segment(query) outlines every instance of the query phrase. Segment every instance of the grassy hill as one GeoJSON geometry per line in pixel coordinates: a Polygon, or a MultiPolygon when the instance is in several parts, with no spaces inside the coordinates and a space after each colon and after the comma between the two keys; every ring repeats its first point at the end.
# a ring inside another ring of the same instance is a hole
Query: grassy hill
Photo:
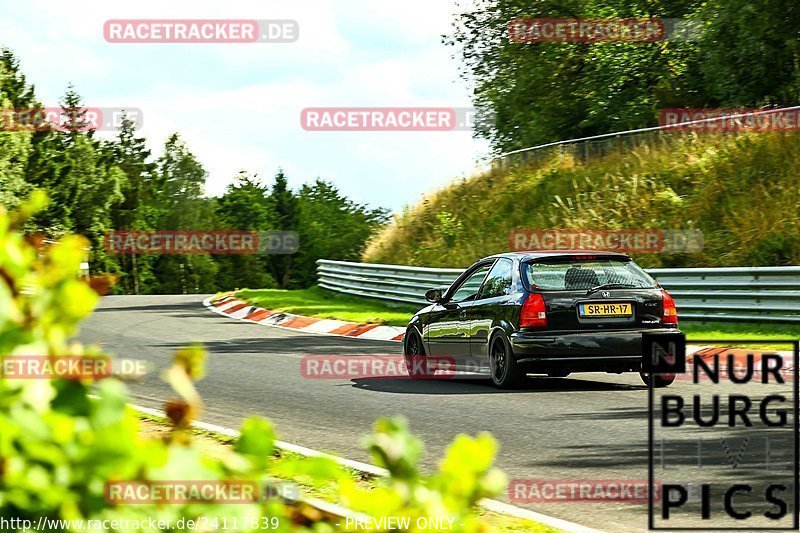
{"type": "Polygon", "coordinates": [[[433,266],[465,266],[482,256],[509,250],[509,232],[514,229],[700,229],[706,242],[702,254],[642,254],[634,257],[644,266],[759,266],[800,264],[800,133],[721,134],[675,134],[584,161],[575,156],[552,153],[539,161],[495,169],[457,182],[425,196],[420,204],[407,208],[369,242],[362,259],[369,262],[433,266]]]}

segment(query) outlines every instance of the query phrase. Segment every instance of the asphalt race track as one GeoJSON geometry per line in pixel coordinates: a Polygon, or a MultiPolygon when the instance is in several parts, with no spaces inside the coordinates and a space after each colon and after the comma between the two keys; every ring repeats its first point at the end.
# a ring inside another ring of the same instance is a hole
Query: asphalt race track
{"type": "MultiPolygon", "coordinates": [[[[531,378],[524,389],[509,392],[496,390],[489,381],[467,380],[348,379],[344,380],[305,379],[300,372],[300,357],[311,354],[401,354],[400,344],[296,332],[243,322],[215,314],[202,307],[200,295],[106,297],[82,327],[79,337],[85,343],[99,343],[118,357],[147,360],[160,369],[170,363],[172,350],[195,340],[204,343],[210,352],[207,377],[197,384],[207,406],[201,420],[236,429],[247,415],[259,415],[272,419],[282,440],[371,463],[360,444],[360,436],[369,432],[376,417],[401,413],[409,419],[412,430],[424,440],[427,452],[423,467],[434,469],[446,446],[459,433],[491,432],[502,444],[497,463],[510,478],[647,480],[647,390],[637,375],[576,374],[564,379],[531,378]]],[[[568,503],[529,505],[534,510],[591,527],[599,527],[608,531],[640,531],[646,528],[647,505],[614,502],[568,503]]],[[[130,385],[134,403],[158,409],[172,393],[153,370],[144,380],[130,385]]],[[[669,390],[679,390],[692,385],[678,382],[669,390]]],[[[507,494],[497,498],[508,502],[507,494]]]]}

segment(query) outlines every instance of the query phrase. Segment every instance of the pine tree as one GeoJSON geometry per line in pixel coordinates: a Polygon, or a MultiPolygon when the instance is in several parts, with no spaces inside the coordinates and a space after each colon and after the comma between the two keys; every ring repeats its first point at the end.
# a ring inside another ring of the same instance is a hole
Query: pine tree
{"type": "Polygon", "coordinates": [[[304,184],[298,194],[299,206],[298,232],[301,245],[298,254],[294,260],[293,285],[304,287],[312,285],[317,281],[316,261],[321,258],[337,260],[359,261],[367,239],[388,219],[388,212],[384,209],[370,209],[366,205],[358,204],[341,194],[334,184],[318,179],[311,184],[304,184]]]}
{"type": "MultiPolygon", "coordinates": [[[[205,230],[214,229],[217,224],[211,200],[203,197],[204,187],[207,174],[202,165],[190,151],[178,134],[174,133],[167,139],[162,156],[158,159],[156,182],[159,186],[155,204],[159,213],[157,230],[205,230]]],[[[163,255],[157,259],[154,272],[158,282],[152,289],[159,293],[182,293],[213,292],[216,288],[217,265],[212,258],[206,255],[163,255]]]]}
{"type": "MultiPolygon", "coordinates": [[[[274,212],[275,220],[275,229],[279,231],[297,231],[299,223],[298,197],[288,188],[288,181],[282,169],[279,169],[272,187],[270,197],[270,203],[274,212]]],[[[275,254],[269,256],[268,264],[272,275],[280,288],[289,288],[293,269],[294,259],[291,254],[275,254]]]]}
{"type": "MultiPolygon", "coordinates": [[[[226,229],[264,232],[275,228],[274,214],[269,197],[269,188],[261,182],[257,175],[251,175],[242,170],[232,183],[227,186],[225,194],[216,201],[219,219],[226,229]]],[[[275,282],[269,273],[268,259],[263,255],[235,255],[215,257],[219,267],[218,283],[223,287],[275,287],[275,282]]]]}
{"type": "Polygon", "coordinates": [[[77,92],[73,84],[69,83],[65,94],[60,103],[63,123],[60,127],[64,129],[69,134],[67,140],[74,141],[77,135],[82,133],[90,138],[94,135],[94,130],[91,123],[87,118],[87,110],[83,107],[82,98],[77,92]]]}
{"type": "Polygon", "coordinates": [[[7,209],[14,209],[31,188],[25,179],[25,172],[32,150],[32,131],[15,131],[20,108],[31,106],[35,101],[34,88],[28,85],[23,74],[19,71],[19,62],[7,48],[0,51],[0,112],[2,116],[2,127],[0,127],[0,204],[7,209]]]}
{"type": "Polygon", "coordinates": [[[20,71],[19,61],[10,49],[3,47],[0,51],[0,93],[2,93],[4,100],[8,100],[12,109],[20,110],[38,105],[35,96],[35,89],[33,85],[29,85],[24,74],[20,71]]]}
{"type": "MultiPolygon", "coordinates": [[[[113,230],[147,230],[155,227],[156,219],[155,197],[157,192],[154,173],[156,165],[149,161],[151,153],[146,147],[145,139],[136,136],[136,122],[123,112],[116,142],[111,147],[110,156],[123,172],[124,177],[121,187],[123,200],[112,212],[113,230]]],[[[139,294],[141,290],[141,276],[148,278],[154,258],[150,256],[139,257],[132,255],[120,257],[120,265],[126,274],[122,280],[127,293],[139,294]]]]}

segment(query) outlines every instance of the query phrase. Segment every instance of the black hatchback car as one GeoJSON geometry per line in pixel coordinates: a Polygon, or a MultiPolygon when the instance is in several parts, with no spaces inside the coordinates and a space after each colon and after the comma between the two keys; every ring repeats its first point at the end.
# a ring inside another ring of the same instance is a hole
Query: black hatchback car
{"type": "MultiPolygon", "coordinates": [[[[651,377],[642,371],[642,333],[679,333],[676,306],[669,294],[624,253],[588,251],[540,251],[505,253],[481,259],[464,271],[450,287],[428,290],[425,298],[433,304],[416,313],[409,323],[404,339],[404,353],[411,377],[434,374],[424,363],[451,357],[457,370],[474,370],[476,366],[491,374],[492,381],[501,388],[514,387],[528,373],[546,374],[553,377],[564,377],[573,372],[639,372],[646,385],[651,377]]],[[[656,374],[653,385],[663,387],[673,383],[674,375],[656,374]]]]}

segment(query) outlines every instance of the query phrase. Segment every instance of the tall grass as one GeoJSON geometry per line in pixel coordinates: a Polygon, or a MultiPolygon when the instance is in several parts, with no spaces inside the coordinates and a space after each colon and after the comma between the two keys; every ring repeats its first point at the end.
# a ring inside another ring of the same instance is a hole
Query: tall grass
{"type": "Polygon", "coordinates": [[[420,204],[406,208],[371,240],[363,256],[366,262],[435,266],[466,266],[480,257],[509,250],[509,232],[514,229],[700,229],[706,242],[702,254],[633,254],[643,266],[756,266],[800,264],[800,134],[776,133],[737,134],[675,134],[585,161],[555,152],[535,162],[488,171],[428,194],[420,204]]]}

